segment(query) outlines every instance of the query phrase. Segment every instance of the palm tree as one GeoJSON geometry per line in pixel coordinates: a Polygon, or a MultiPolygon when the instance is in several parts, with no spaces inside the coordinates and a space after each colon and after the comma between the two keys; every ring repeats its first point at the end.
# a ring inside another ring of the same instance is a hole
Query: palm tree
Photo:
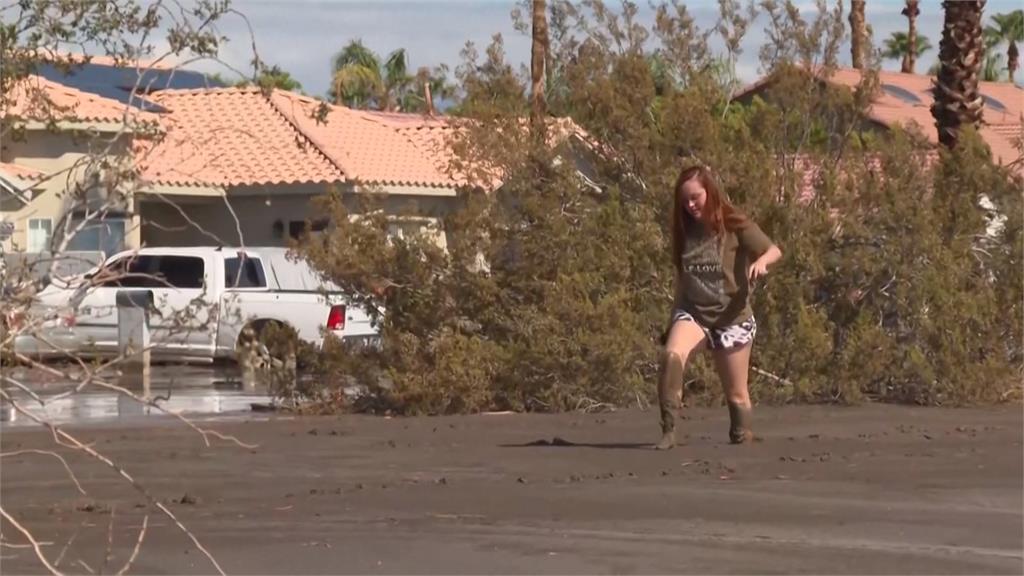
{"type": "MultiPolygon", "coordinates": [[[[999,54],[986,54],[981,71],[981,80],[987,82],[996,82],[1000,80],[1004,68],[1002,62],[1003,55],[999,54]]],[[[941,68],[941,63],[937,61],[927,70],[927,75],[932,76],[937,76],[941,68]]]]}
{"type": "Polygon", "coordinates": [[[865,14],[865,0],[851,0],[851,11],[849,17],[849,21],[851,29],[851,46],[852,66],[856,69],[864,69],[866,41],[867,43],[867,32],[865,14]]]}
{"type": "Polygon", "coordinates": [[[1007,67],[1011,83],[1017,69],[1019,69],[1019,51],[1016,42],[1024,42],[1024,10],[1019,9],[1009,13],[992,15],[991,19],[994,25],[986,26],[984,32],[988,47],[993,48],[1005,41],[1008,45],[1006,53],[1007,59],[1007,67]]]}
{"type": "Polygon", "coordinates": [[[546,13],[546,0],[532,0],[532,36],[531,59],[531,122],[535,134],[539,137],[543,137],[546,113],[546,103],[544,91],[545,85],[545,66],[549,40],[546,13]]]}
{"type": "Polygon", "coordinates": [[[363,45],[360,40],[354,40],[344,47],[334,58],[331,96],[335,103],[357,108],[365,108],[370,107],[386,111],[394,110],[401,99],[403,93],[409,89],[413,79],[407,72],[407,61],[405,49],[399,49],[392,52],[382,64],[378,55],[363,45]]]}
{"type": "Polygon", "coordinates": [[[406,112],[417,112],[434,115],[435,111],[435,100],[447,101],[454,97],[456,93],[456,87],[448,82],[448,66],[443,64],[431,71],[428,67],[419,67],[410,87],[399,98],[399,108],[406,112]]]}
{"type": "Polygon", "coordinates": [[[919,0],[906,0],[906,4],[904,8],[901,12],[908,20],[907,45],[908,49],[902,62],[901,71],[905,73],[914,73],[917,56],[921,53],[917,32],[916,21],[920,13],[919,6],[919,0]]]}
{"type": "Polygon", "coordinates": [[[935,101],[931,109],[936,125],[940,142],[950,148],[956,146],[960,127],[964,125],[978,126],[982,119],[984,102],[979,90],[979,75],[985,51],[982,29],[982,14],[985,0],[943,0],[944,20],[939,56],[941,65],[933,90],[935,101]]]}
{"type": "Polygon", "coordinates": [[[929,39],[925,36],[921,35],[915,35],[916,39],[916,48],[912,51],[908,33],[898,32],[893,32],[890,38],[886,39],[884,44],[885,48],[882,54],[885,58],[902,60],[901,71],[905,73],[914,73],[914,58],[919,55],[932,49],[929,39]],[[913,51],[914,56],[910,55],[913,51]]]}
{"type": "Polygon", "coordinates": [[[981,80],[988,82],[999,82],[1003,72],[1006,68],[1002,64],[1003,54],[987,53],[984,60],[981,73],[981,80]]]}

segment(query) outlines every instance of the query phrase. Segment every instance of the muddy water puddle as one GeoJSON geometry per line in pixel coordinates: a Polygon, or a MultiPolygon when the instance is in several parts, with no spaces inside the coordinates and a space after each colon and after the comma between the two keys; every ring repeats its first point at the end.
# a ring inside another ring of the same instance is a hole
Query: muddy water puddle
{"type": "MultiPolygon", "coordinates": [[[[31,371],[19,368],[4,368],[4,375],[26,387],[45,401],[43,406],[27,392],[16,388],[8,381],[4,381],[4,389],[10,393],[19,405],[30,413],[51,423],[60,425],[123,421],[139,422],[148,419],[165,419],[170,417],[160,410],[143,404],[123,394],[93,386],[63,397],[57,397],[72,390],[78,381],[58,378],[38,371],[31,371]]],[[[249,414],[253,403],[267,404],[270,400],[265,384],[249,380],[244,381],[235,367],[155,365],[151,367],[149,396],[160,399],[159,404],[168,411],[196,417],[207,417],[249,414]]],[[[38,425],[33,419],[19,412],[9,402],[0,402],[0,423],[4,428],[38,425]]],[[[141,385],[127,384],[124,386],[139,396],[144,396],[146,391],[141,385]]]]}

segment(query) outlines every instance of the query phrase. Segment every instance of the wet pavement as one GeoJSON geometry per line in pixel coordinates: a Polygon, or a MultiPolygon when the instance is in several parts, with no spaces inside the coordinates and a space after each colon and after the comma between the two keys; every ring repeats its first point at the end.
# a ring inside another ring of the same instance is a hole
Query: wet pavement
{"type": "MultiPolygon", "coordinates": [[[[245,382],[235,366],[202,366],[154,365],[151,369],[150,396],[165,398],[159,402],[166,410],[196,417],[250,413],[252,403],[266,403],[270,401],[266,386],[258,382],[245,382]]],[[[33,414],[59,425],[94,423],[116,421],[136,422],[169,417],[158,409],[145,406],[133,399],[118,393],[91,386],[76,394],[46,402],[43,407],[23,391],[11,391],[19,403],[33,414]]],[[[5,375],[27,385],[37,394],[45,399],[54,397],[73,388],[78,382],[71,379],[62,380],[39,371],[17,367],[4,369],[5,375]]],[[[0,401],[0,423],[4,428],[37,425],[33,420],[19,413],[8,403],[0,401]]],[[[140,396],[144,393],[141,386],[125,386],[140,396]]]]}

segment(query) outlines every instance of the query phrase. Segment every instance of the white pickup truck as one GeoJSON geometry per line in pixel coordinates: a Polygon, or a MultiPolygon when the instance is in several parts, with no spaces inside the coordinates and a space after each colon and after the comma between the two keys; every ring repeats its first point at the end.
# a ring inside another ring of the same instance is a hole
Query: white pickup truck
{"type": "Polygon", "coordinates": [[[118,310],[114,299],[119,290],[145,289],[153,292],[155,312],[150,315],[151,355],[154,360],[193,362],[209,362],[220,359],[237,360],[247,334],[257,335],[268,326],[288,327],[302,340],[321,348],[327,333],[358,344],[379,345],[379,334],[365,310],[352,304],[337,288],[323,279],[306,261],[290,259],[285,248],[247,247],[243,249],[210,247],[176,248],[146,248],[116,254],[91,272],[51,283],[38,294],[32,317],[47,316],[42,327],[17,336],[14,345],[15,351],[30,357],[91,356],[116,356],[118,349],[118,310]]]}

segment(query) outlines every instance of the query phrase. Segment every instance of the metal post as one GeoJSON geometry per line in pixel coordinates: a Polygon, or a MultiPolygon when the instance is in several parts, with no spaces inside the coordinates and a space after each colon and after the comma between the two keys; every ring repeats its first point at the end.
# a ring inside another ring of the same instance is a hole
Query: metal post
{"type": "Polygon", "coordinates": [[[151,290],[119,290],[116,295],[116,302],[118,313],[118,343],[123,369],[121,379],[122,387],[137,388],[141,385],[144,397],[150,397],[150,345],[149,312],[153,308],[154,298],[151,290]]]}

